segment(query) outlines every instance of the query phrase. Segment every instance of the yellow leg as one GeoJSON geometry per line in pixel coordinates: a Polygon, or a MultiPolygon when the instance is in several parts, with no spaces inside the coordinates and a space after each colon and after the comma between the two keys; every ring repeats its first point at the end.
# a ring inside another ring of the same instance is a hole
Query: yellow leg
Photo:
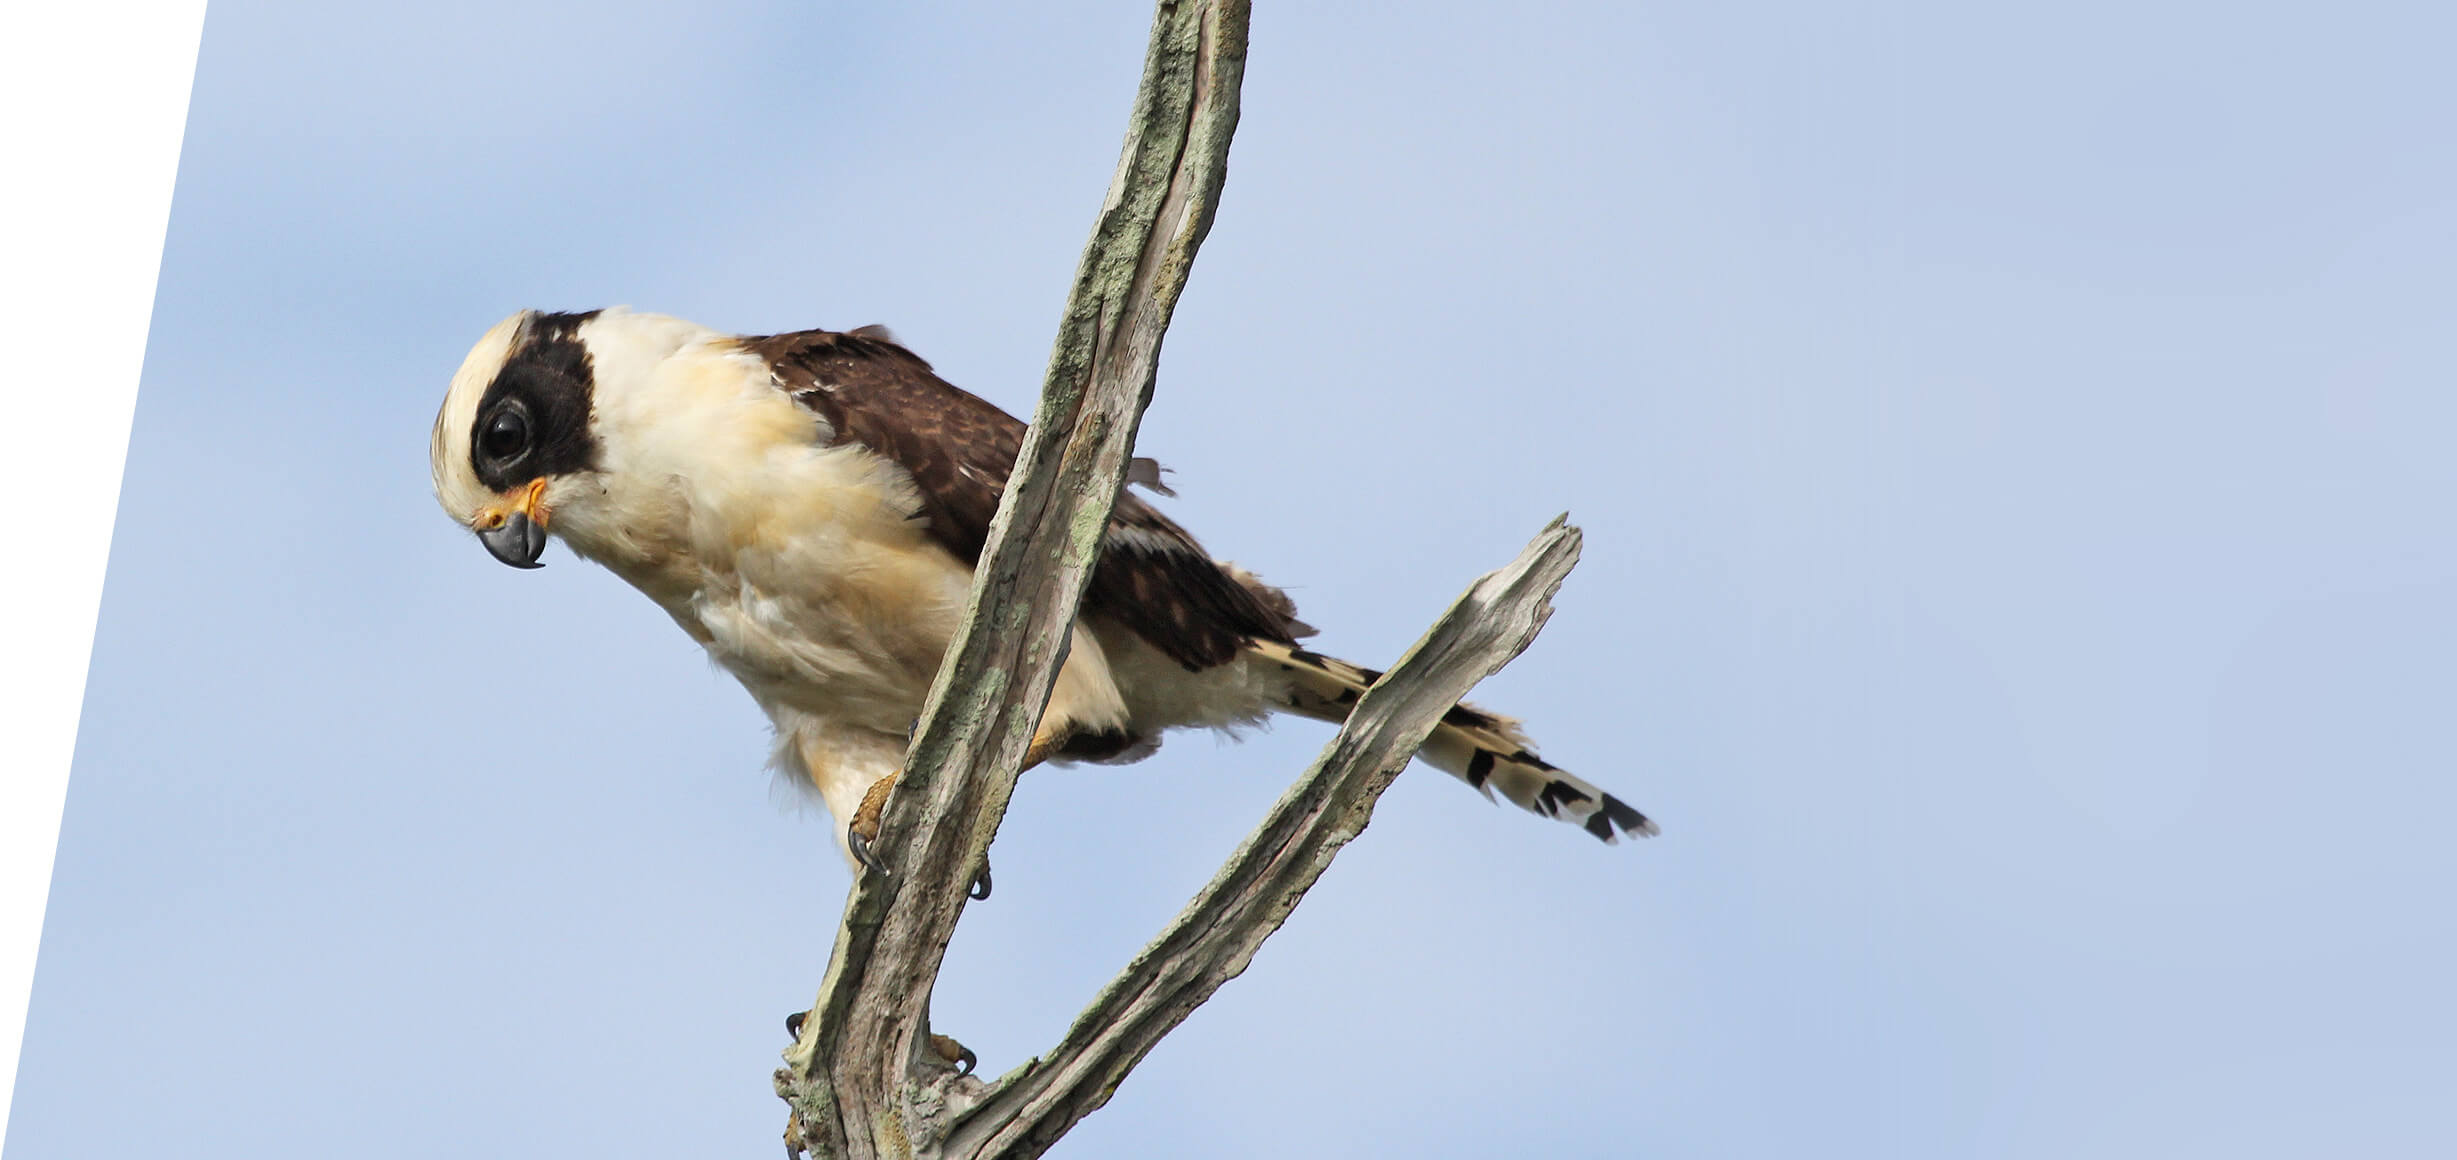
{"type": "Polygon", "coordinates": [[[884,806],[899,776],[900,771],[880,779],[870,787],[847,825],[847,845],[858,862],[883,874],[888,872],[885,864],[869,848],[878,838],[884,806]]]}
{"type": "MultiPolygon", "coordinates": [[[[900,775],[900,771],[889,775],[872,784],[847,825],[848,846],[857,860],[869,868],[886,873],[888,868],[870,849],[878,837],[885,804],[900,775]]],[[[1025,753],[1021,769],[1029,770],[1043,764],[1063,746],[1064,736],[1037,730],[1025,753]]],[[[969,893],[977,901],[989,896],[989,874],[986,865],[975,880],[969,893]]]]}
{"type": "Polygon", "coordinates": [[[900,775],[899,770],[880,779],[869,788],[848,827],[866,841],[876,841],[885,804],[900,775]]]}
{"type": "Polygon", "coordinates": [[[952,1037],[934,1033],[929,1036],[932,1052],[957,1069],[960,1074],[969,1074],[977,1065],[977,1055],[952,1037]]]}

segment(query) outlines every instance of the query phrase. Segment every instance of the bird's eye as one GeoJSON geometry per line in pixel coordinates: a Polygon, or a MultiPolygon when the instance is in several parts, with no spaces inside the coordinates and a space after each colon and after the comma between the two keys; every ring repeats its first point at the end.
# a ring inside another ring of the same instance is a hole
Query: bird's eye
{"type": "Polygon", "coordinates": [[[505,408],[498,411],[485,428],[481,441],[483,450],[490,457],[499,460],[507,460],[516,457],[528,447],[530,439],[529,427],[524,415],[515,408],[505,408]]]}

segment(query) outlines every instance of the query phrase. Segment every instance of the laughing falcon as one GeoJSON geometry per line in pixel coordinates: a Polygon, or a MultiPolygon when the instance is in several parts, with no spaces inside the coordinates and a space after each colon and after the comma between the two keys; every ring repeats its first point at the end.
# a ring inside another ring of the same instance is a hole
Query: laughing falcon
{"type": "MultiPolygon", "coordinates": [[[[644,592],[746,688],[775,725],[779,770],[822,797],[854,852],[876,831],[876,812],[967,603],[974,567],[1025,431],[1024,423],[934,375],[930,366],[879,328],[739,337],[666,316],[611,309],[581,313],[519,312],[480,338],[453,379],[430,438],[433,485],[442,507],[506,565],[534,568],[550,534],[644,592]]],[[[1338,723],[1379,673],[1303,649],[1291,598],[1234,565],[1213,560],[1181,526],[1131,492],[1118,497],[1065,660],[1027,760],[1127,762],[1149,755],[1172,728],[1230,729],[1283,713],[1338,723]]],[[[1420,752],[1434,766],[1526,810],[1573,823],[1603,842],[1657,831],[1639,810],[1538,758],[1514,721],[1463,704],[1449,711],[1420,752]]],[[[1139,460],[1136,481],[1157,488],[1158,473],[1139,460]]]]}

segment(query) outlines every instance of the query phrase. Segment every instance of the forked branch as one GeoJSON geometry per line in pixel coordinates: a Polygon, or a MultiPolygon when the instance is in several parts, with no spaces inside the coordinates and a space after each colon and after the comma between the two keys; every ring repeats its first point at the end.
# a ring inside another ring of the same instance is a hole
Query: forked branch
{"type": "Polygon", "coordinates": [[[983,863],[1015,787],[1018,768],[1051,689],[1151,392],[1160,344],[1194,256],[1214,217],[1237,113],[1249,18],[1247,0],[1161,0],[1124,151],[1072,289],[1037,411],[978,564],[966,623],[943,664],[875,846],[889,867],[856,880],[817,1000],[775,1081],[791,1109],[787,1150],[831,1157],[1036,1157],[1103,1102],[1148,1051],[1248,963],[1347,842],[1364,828],[1376,801],[1451,705],[1531,642],[1549,612],[1549,599],[1578,557],[1579,533],[1558,519],[1511,565],[1479,580],[1355,708],[1346,726],[1189,907],[1092,1001],[1055,1049],[992,1083],[955,1072],[928,1049],[928,1003],[973,876],[983,863]]]}
{"type": "Polygon", "coordinates": [[[1194,256],[1214,217],[1237,116],[1249,14],[1246,0],[1161,0],[1119,167],[1075,278],[1036,413],[978,562],[967,619],[937,677],[900,781],[883,814],[879,843],[890,872],[861,875],[853,889],[818,998],[776,1082],[795,1112],[788,1145],[848,1158],[932,1154],[952,1106],[977,1093],[978,1083],[939,1072],[927,1085],[927,1006],[966,893],[1008,804],[1024,751],[1046,703],[1151,391],[1161,341],[1194,256]]]}
{"type": "Polygon", "coordinates": [[[1247,965],[1348,842],[1366,827],[1376,801],[1408,763],[1447,710],[1529,645],[1551,613],[1550,600],[1578,559],[1582,535],[1556,518],[1511,564],[1477,580],[1395,666],[1360,699],[1345,726],[1204,889],[1087,1007],[1052,1053],[1001,1079],[949,1138],[946,1156],[1036,1156],[1103,1103],[1148,1051],[1247,965]]]}

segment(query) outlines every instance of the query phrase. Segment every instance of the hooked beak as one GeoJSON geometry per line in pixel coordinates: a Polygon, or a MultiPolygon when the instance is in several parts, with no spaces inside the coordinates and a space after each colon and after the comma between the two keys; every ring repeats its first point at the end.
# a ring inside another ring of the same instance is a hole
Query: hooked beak
{"type": "Polygon", "coordinates": [[[541,477],[525,487],[508,507],[482,509],[472,527],[490,554],[503,563],[517,568],[532,569],[543,566],[537,562],[546,544],[546,514],[539,502],[547,482],[541,477]]]}

